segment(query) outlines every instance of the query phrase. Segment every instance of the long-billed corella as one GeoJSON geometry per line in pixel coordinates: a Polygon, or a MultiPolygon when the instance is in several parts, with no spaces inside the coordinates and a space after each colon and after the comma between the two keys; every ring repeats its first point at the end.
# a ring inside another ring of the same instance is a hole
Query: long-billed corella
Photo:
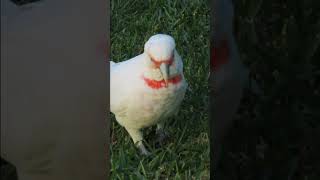
{"type": "Polygon", "coordinates": [[[115,116],[118,123],[125,128],[130,135],[134,143],[138,148],[142,154],[146,155],[150,154],[143,144],[143,138],[142,129],[157,124],[157,130],[158,140],[162,141],[167,134],[163,127],[164,120],[176,113],[184,97],[187,87],[187,83],[183,74],[183,62],[175,47],[176,47],[175,41],[171,36],[164,34],[157,34],[149,38],[145,44],[143,53],[128,60],[117,63],[111,61],[110,70],[110,110],[115,116]]]}

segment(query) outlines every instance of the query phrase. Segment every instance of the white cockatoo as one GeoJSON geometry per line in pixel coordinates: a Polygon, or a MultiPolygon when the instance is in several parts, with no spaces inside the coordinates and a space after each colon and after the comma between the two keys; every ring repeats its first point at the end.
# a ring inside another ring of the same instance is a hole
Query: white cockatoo
{"type": "Polygon", "coordinates": [[[143,144],[143,135],[141,129],[157,124],[157,135],[162,138],[166,132],[163,129],[163,121],[177,112],[180,105],[184,97],[187,87],[187,83],[184,77],[183,70],[183,64],[182,59],[175,48],[176,45],[174,40],[171,36],[163,34],[158,34],[151,37],[145,44],[143,53],[131,59],[117,63],[111,61],[110,70],[110,110],[115,116],[118,123],[125,128],[142,154],[146,155],[150,154],[143,144]]]}
{"type": "Polygon", "coordinates": [[[221,148],[223,143],[223,139],[230,125],[239,105],[242,95],[242,93],[248,79],[248,71],[239,59],[239,54],[233,33],[233,24],[234,10],[232,0],[216,0],[214,5],[213,20],[214,18],[213,37],[213,47],[211,51],[212,57],[211,56],[212,78],[211,84],[213,92],[212,116],[211,126],[213,134],[212,133],[213,142],[211,143],[213,156],[213,171],[214,171],[219,160],[221,148]]]}

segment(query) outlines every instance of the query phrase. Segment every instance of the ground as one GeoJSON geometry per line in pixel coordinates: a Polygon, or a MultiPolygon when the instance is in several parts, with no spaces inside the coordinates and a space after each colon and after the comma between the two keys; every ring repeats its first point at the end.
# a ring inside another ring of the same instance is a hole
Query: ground
{"type": "Polygon", "coordinates": [[[154,148],[154,140],[155,128],[145,129],[144,133],[153,155],[149,157],[140,156],[130,137],[123,127],[119,126],[117,122],[112,117],[111,136],[111,175],[112,179],[162,179],[166,178],[173,179],[209,179],[210,160],[209,153],[209,142],[208,113],[207,109],[209,100],[208,86],[209,60],[209,8],[204,0],[200,1],[168,1],[162,0],[156,1],[114,0],[111,3],[111,59],[116,62],[125,60],[135,56],[143,52],[144,44],[151,36],[157,33],[162,33],[169,34],[174,37],[179,54],[182,56],[184,65],[184,73],[190,87],[187,92],[181,108],[177,115],[169,119],[166,127],[171,136],[167,144],[161,148],[154,148]]]}

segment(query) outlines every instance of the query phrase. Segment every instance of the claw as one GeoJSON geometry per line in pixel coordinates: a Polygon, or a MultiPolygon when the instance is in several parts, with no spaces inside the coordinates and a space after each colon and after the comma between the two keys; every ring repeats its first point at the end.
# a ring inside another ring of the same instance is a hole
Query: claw
{"type": "Polygon", "coordinates": [[[146,156],[150,156],[151,154],[145,147],[142,142],[139,142],[137,145],[137,147],[142,155],[146,156]]]}

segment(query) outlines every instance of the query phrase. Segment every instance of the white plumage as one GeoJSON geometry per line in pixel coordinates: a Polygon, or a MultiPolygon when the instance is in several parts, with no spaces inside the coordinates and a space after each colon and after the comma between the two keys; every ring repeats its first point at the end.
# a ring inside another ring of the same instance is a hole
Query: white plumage
{"type": "Polygon", "coordinates": [[[163,132],[163,121],[178,111],[179,106],[184,97],[187,86],[183,73],[183,65],[182,60],[175,48],[175,41],[171,36],[163,34],[158,34],[151,37],[145,44],[143,53],[131,59],[117,63],[111,62],[110,67],[110,75],[111,73],[110,85],[111,89],[110,94],[110,111],[115,114],[117,122],[127,130],[134,142],[143,154],[149,154],[142,143],[143,137],[141,129],[147,127],[157,124],[157,132],[163,132]]]}

